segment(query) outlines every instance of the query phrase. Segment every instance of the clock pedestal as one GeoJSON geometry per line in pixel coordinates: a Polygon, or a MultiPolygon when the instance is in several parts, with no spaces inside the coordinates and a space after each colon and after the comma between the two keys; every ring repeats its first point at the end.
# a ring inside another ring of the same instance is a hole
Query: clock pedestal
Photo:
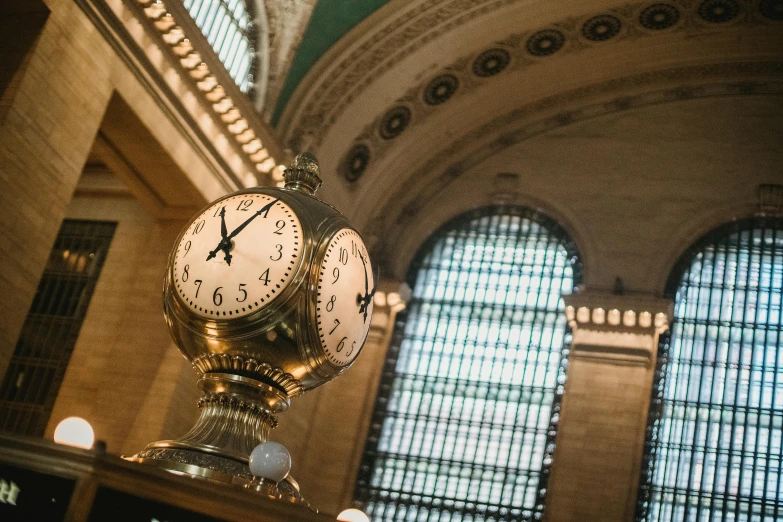
{"type": "MultiPolygon", "coordinates": [[[[290,403],[289,397],[280,385],[272,385],[257,379],[231,373],[208,372],[197,382],[204,394],[198,403],[200,417],[190,431],[178,439],[160,441],[149,444],[145,449],[127,460],[153,465],[176,473],[243,486],[250,484],[254,478],[248,466],[248,457],[254,448],[267,441],[270,430],[276,427],[278,422],[275,414],[285,411],[290,403]]],[[[278,494],[289,501],[307,507],[311,507],[300,495],[298,485],[290,476],[277,484],[278,494]]],[[[228,358],[239,366],[239,358],[228,358]]]]}

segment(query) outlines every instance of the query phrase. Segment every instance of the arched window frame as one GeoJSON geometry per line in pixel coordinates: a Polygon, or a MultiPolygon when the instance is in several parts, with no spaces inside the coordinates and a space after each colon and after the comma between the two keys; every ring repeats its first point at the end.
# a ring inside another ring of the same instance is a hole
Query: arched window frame
{"type": "MultiPolygon", "coordinates": [[[[582,283],[582,266],[576,245],[561,226],[549,217],[529,208],[516,206],[496,206],[482,208],[464,213],[449,221],[432,234],[419,250],[408,271],[407,283],[415,290],[416,280],[426,258],[451,231],[458,231],[471,221],[495,215],[514,216],[529,220],[543,228],[546,236],[557,242],[558,248],[562,248],[566,257],[566,264],[571,268],[571,289],[582,283]]],[[[368,499],[366,493],[371,484],[375,461],[384,420],[387,416],[390,396],[397,375],[395,370],[411,309],[415,306],[415,295],[407,310],[398,315],[393,336],[386,359],[356,487],[356,506],[364,508],[368,499]]],[[[545,439],[542,450],[541,467],[535,495],[535,503],[532,509],[521,510],[498,504],[493,520],[519,520],[520,512],[524,511],[524,517],[539,520],[543,517],[543,511],[558,422],[567,366],[567,357],[570,350],[570,330],[565,319],[563,300],[558,298],[557,320],[562,322],[564,343],[560,348],[556,369],[556,384],[551,391],[552,397],[545,439]]],[[[471,507],[468,501],[465,507],[457,509],[442,505],[437,509],[442,512],[460,513],[461,520],[483,520],[480,510],[471,507]]],[[[434,516],[433,520],[458,520],[434,516]]],[[[415,504],[415,498],[401,503],[415,504]]],[[[550,351],[559,350],[553,346],[550,351]]],[[[537,405],[544,405],[543,401],[537,405]]]]}
{"type": "MultiPolygon", "coordinates": [[[[708,248],[716,248],[723,242],[728,242],[733,235],[745,232],[763,231],[762,241],[768,232],[772,232],[771,241],[778,245],[783,241],[783,217],[758,216],[729,223],[719,227],[702,237],[681,256],[671,274],[666,286],[665,295],[675,300],[675,316],[669,332],[661,336],[656,362],[646,436],[645,448],[637,504],[636,520],[642,522],[652,522],[664,519],[653,518],[651,513],[656,495],[662,494],[658,484],[654,484],[657,470],[661,469],[661,459],[667,443],[664,439],[664,414],[667,404],[667,387],[676,386],[676,376],[670,375],[671,366],[677,362],[671,348],[677,341],[678,323],[684,321],[692,321],[697,324],[698,319],[683,319],[678,312],[682,299],[682,291],[689,288],[684,281],[698,258],[704,255],[708,248]]],[[[751,518],[739,512],[739,502],[732,505],[736,506],[734,514],[729,508],[731,502],[724,502],[726,497],[742,497],[743,481],[738,479],[739,495],[728,495],[722,490],[706,491],[702,489],[690,489],[690,474],[693,466],[686,468],[689,475],[689,484],[685,489],[686,495],[682,496],[685,500],[688,495],[695,496],[699,501],[698,511],[704,510],[708,511],[707,516],[702,512],[692,519],[711,520],[780,520],[783,515],[783,495],[781,495],[781,472],[783,468],[780,444],[778,442],[777,459],[777,498],[771,498],[766,495],[766,491],[760,496],[751,495],[747,497],[750,504],[759,503],[773,510],[773,514],[763,518],[751,518]]],[[[775,394],[783,392],[783,382],[774,377],[770,413],[770,424],[776,415],[783,418],[783,404],[775,402],[775,394]]],[[[765,408],[761,405],[749,406],[750,392],[744,406],[734,403],[720,408],[720,419],[724,418],[722,414],[731,408],[733,416],[740,410],[757,410],[760,415],[765,408]]],[[[758,322],[758,309],[756,309],[754,321],[749,322],[745,319],[738,322],[743,328],[752,323],[754,333],[750,343],[755,342],[755,333],[757,329],[768,331],[776,326],[766,322],[762,328],[758,322]]],[[[767,365],[767,350],[764,349],[762,373],[762,395],[764,382],[764,374],[770,370],[776,375],[781,371],[781,365],[773,360],[771,368],[767,365]]],[[[774,246],[770,252],[774,268],[783,262],[783,246],[774,246]]],[[[725,437],[721,433],[720,438],[722,444],[729,443],[728,449],[722,446],[718,453],[726,451],[732,457],[736,455],[733,446],[733,436],[725,437]]],[[[783,349],[783,341],[780,323],[778,323],[777,334],[776,353],[780,354],[783,349]]],[[[730,359],[720,360],[716,356],[712,366],[724,365],[729,369],[733,364],[730,359]]],[[[732,308],[732,313],[728,328],[737,328],[733,319],[735,308],[732,308]]],[[[691,361],[695,360],[696,349],[689,351],[691,361]]],[[[778,301],[783,290],[783,284],[777,292],[778,301]]],[[[774,292],[774,280],[770,280],[770,290],[774,292]]],[[[741,255],[738,248],[737,253],[733,254],[738,261],[741,255]]],[[[781,318],[780,302],[778,308],[778,322],[781,318]]],[[[746,421],[743,426],[743,434],[748,425],[746,421]]],[[[735,388],[739,391],[739,378],[735,388]]],[[[712,286],[716,286],[716,281],[710,281],[712,286]]],[[[702,364],[702,370],[710,365],[702,364]]],[[[704,449],[704,446],[698,446],[696,450],[704,449]]],[[[767,452],[767,463],[771,453],[767,452]]],[[[751,359],[750,368],[755,365],[751,359]]],[[[702,347],[702,355],[707,352],[702,347]]],[[[701,390],[697,403],[701,400],[701,390]]],[[[756,458],[762,454],[755,452],[756,458]]],[[[758,399],[763,402],[763,395],[758,399]]],[[[737,368],[746,364],[740,363],[737,368]]],[[[761,293],[760,286],[756,290],[761,293]]],[[[744,337],[739,346],[744,343],[744,337]]]]}

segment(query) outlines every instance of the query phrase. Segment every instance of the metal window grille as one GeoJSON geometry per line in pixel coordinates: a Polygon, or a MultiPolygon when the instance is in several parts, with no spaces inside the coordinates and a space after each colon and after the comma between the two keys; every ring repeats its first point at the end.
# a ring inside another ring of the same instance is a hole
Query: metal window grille
{"type": "Polygon", "coordinates": [[[183,4],[223,64],[242,92],[253,96],[254,78],[257,60],[255,53],[255,32],[252,13],[244,0],[183,0],[183,4]]]}
{"type": "Polygon", "coordinates": [[[516,207],[494,207],[462,215],[439,230],[420,251],[408,275],[414,294],[406,312],[400,315],[386,361],[355,492],[356,502],[375,521],[489,521],[537,519],[541,518],[565,376],[570,337],[560,294],[569,293],[582,274],[575,246],[557,224],[532,210],[516,207]]]}
{"type": "Polygon", "coordinates": [[[783,350],[781,312],[783,293],[783,219],[756,218],[724,226],[702,239],[682,257],[669,282],[668,293],[675,298],[675,315],[671,333],[660,342],[648,427],[646,448],[637,512],[637,521],[783,521],[783,486],[781,482],[783,423],[783,350]]]}
{"type": "Polygon", "coordinates": [[[35,436],[43,435],[95,286],[117,223],[71,220],[65,220],[61,227],[24,324],[0,390],[0,429],[35,436]]]}

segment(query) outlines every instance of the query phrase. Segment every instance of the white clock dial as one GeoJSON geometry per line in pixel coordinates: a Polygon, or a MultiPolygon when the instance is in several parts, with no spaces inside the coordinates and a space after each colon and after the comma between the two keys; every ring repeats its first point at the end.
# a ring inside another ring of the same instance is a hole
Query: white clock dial
{"type": "Polygon", "coordinates": [[[316,309],[316,317],[321,345],[328,359],[337,366],[345,366],[355,359],[365,341],[370,325],[375,287],[371,264],[364,244],[358,233],[351,229],[346,228],[337,232],[328,244],[319,272],[316,309]]]}
{"type": "Polygon", "coordinates": [[[244,317],[267,305],[280,295],[290,282],[301,259],[302,235],[299,219],[289,206],[274,196],[263,194],[243,194],[226,198],[212,205],[191,223],[177,246],[173,266],[173,278],[177,293],[186,306],[201,317],[222,320],[244,317]]]}

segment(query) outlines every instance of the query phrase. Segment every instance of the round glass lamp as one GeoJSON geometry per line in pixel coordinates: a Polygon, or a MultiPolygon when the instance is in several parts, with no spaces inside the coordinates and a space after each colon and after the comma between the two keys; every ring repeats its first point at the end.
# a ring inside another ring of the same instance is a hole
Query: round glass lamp
{"type": "Polygon", "coordinates": [[[94,431],[90,424],[84,419],[79,417],[68,417],[60,422],[57,426],[54,433],[54,441],[57,443],[87,449],[91,449],[94,443],[95,439],[94,431]]]}

